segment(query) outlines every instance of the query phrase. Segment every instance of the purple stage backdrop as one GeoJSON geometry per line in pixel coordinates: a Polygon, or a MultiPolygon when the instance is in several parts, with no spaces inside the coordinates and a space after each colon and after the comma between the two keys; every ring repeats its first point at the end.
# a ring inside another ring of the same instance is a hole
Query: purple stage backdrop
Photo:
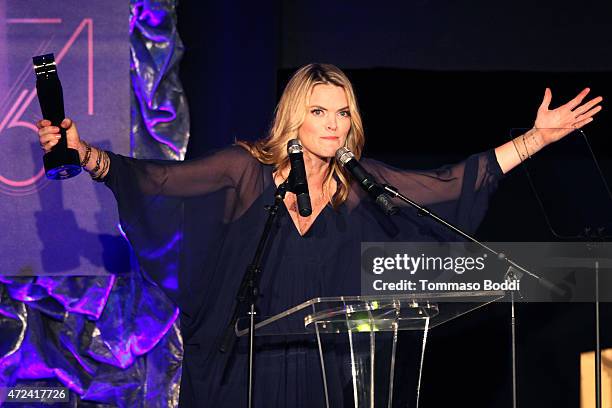
{"type": "Polygon", "coordinates": [[[82,2],[78,1],[0,1],[0,203],[0,337],[0,406],[6,398],[2,386],[68,387],[70,407],[171,407],[177,405],[181,370],[182,348],[177,309],[159,288],[144,277],[119,230],[115,199],[105,186],[92,182],[86,174],[62,182],[45,180],[42,168],[42,152],[38,144],[34,123],[40,118],[31,56],[53,52],[58,62],[58,73],[62,81],[67,115],[76,120],[82,137],[96,146],[137,157],[183,159],[189,135],[188,109],[178,77],[178,63],[184,50],[176,29],[175,0],[82,2]]]}
{"type": "Polygon", "coordinates": [[[35,123],[41,116],[35,89],[35,78],[32,68],[32,56],[54,52],[63,88],[66,114],[77,122],[83,138],[95,145],[125,154],[129,154],[130,112],[129,42],[129,4],[121,0],[99,2],[34,0],[25,2],[17,0],[0,0],[0,213],[2,229],[0,236],[0,274],[8,276],[57,275],[96,275],[130,270],[126,260],[126,245],[119,232],[114,200],[109,190],[91,181],[86,173],[65,181],[49,181],[44,176],[41,150],[38,144],[35,123]]]}

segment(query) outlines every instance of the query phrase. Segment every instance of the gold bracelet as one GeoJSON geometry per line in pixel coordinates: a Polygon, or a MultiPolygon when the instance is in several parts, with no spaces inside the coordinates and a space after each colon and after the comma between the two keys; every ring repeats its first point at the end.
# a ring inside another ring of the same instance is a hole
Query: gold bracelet
{"type": "Polygon", "coordinates": [[[103,162],[102,167],[99,173],[94,176],[95,175],[92,175],[92,179],[97,182],[102,182],[105,174],[109,168],[110,164],[110,159],[106,153],[105,151],[100,151],[100,155],[103,155],[102,164],[103,162]]]}
{"type": "Polygon", "coordinates": [[[529,151],[526,144],[525,138],[525,134],[523,134],[522,137],[523,144],[525,148],[525,152],[527,156],[528,160],[529,159],[531,158],[531,154],[530,156],[529,151]]]}
{"type": "Polygon", "coordinates": [[[525,159],[525,155],[523,151],[522,153],[522,148],[520,147],[520,143],[519,139],[523,136],[519,136],[511,140],[514,146],[515,150],[521,161],[522,163],[525,159]]]}
{"type": "Polygon", "coordinates": [[[92,177],[95,175],[96,175],[100,168],[100,165],[102,157],[101,152],[99,149],[95,148],[93,148],[97,151],[98,155],[96,162],[96,165],[92,170],[88,171],[92,177]]]}

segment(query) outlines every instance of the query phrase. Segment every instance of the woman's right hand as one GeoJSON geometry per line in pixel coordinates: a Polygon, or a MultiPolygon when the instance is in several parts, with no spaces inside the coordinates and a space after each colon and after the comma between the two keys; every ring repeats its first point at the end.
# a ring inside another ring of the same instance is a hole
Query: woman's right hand
{"type": "MultiPolygon", "coordinates": [[[[90,173],[93,179],[100,182],[106,175],[110,168],[110,158],[104,151],[89,145],[80,139],[76,125],[71,119],[66,118],[61,122],[60,126],[66,130],[67,142],[67,146],[78,151],[80,161],[85,170],[90,173]]],[[[51,121],[43,119],[37,122],[40,147],[47,153],[60,141],[60,128],[52,125],[51,121]]]]}
{"type": "MultiPolygon", "coordinates": [[[[38,128],[39,142],[43,150],[47,153],[60,141],[60,129],[57,127],[52,125],[50,120],[42,119],[35,124],[38,128]]],[[[71,119],[65,118],[61,123],[62,128],[66,129],[67,141],[68,147],[78,150],[81,155],[82,149],[82,144],[77,129],[76,125],[71,119]]]]}

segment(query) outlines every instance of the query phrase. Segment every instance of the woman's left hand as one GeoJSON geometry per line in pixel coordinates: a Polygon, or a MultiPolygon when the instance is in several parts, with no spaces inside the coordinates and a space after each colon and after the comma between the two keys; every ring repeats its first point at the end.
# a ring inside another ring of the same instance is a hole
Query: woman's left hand
{"type": "Polygon", "coordinates": [[[535,127],[538,133],[541,137],[541,141],[544,146],[557,141],[564,137],[576,129],[580,129],[587,124],[593,121],[593,116],[603,108],[598,104],[604,99],[600,96],[594,98],[583,104],[584,99],[591,90],[587,87],[574,98],[565,104],[555,109],[551,110],[549,108],[552,98],[552,94],[550,89],[546,88],[543,100],[537,112],[537,116],[535,122],[535,127]]]}

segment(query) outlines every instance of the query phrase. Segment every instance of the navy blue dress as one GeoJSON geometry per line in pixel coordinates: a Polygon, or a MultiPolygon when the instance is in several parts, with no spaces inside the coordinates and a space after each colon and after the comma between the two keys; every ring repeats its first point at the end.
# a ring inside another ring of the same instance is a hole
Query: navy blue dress
{"type": "MultiPolygon", "coordinates": [[[[241,339],[232,353],[223,354],[218,351],[219,339],[229,321],[238,287],[245,269],[253,255],[267,216],[264,206],[272,203],[275,190],[272,166],[260,164],[242,147],[232,146],[196,160],[185,162],[167,162],[132,159],[110,153],[111,167],[105,181],[116,197],[122,225],[138,257],[141,268],[179,307],[184,350],[180,403],[181,407],[245,407],[246,395],[246,339],[241,339]]],[[[453,236],[432,222],[418,218],[411,208],[402,208],[400,214],[390,218],[383,215],[353,183],[347,201],[336,210],[327,205],[303,237],[299,234],[284,205],[280,210],[264,260],[259,308],[262,315],[270,316],[315,297],[360,294],[360,243],[366,241],[412,241],[455,240],[453,236]]],[[[432,171],[411,171],[395,169],[373,160],[362,159],[363,166],[380,181],[396,186],[402,193],[469,231],[473,231],[484,216],[490,195],[502,173],[492,150],[469,157],[465,162],[432,171]]],[[[317,345],[314,339],[279,340],[258,340],[255,391],[255,407],[324,407],[325,403],[317,345]]],[[[338,388],[348,381],[345,362],[339,354],[336,361],[326,362],[330,385],[338,388]]],[[[329,395],[335,406],[350,403],[345,395],[329,395]]]]}

